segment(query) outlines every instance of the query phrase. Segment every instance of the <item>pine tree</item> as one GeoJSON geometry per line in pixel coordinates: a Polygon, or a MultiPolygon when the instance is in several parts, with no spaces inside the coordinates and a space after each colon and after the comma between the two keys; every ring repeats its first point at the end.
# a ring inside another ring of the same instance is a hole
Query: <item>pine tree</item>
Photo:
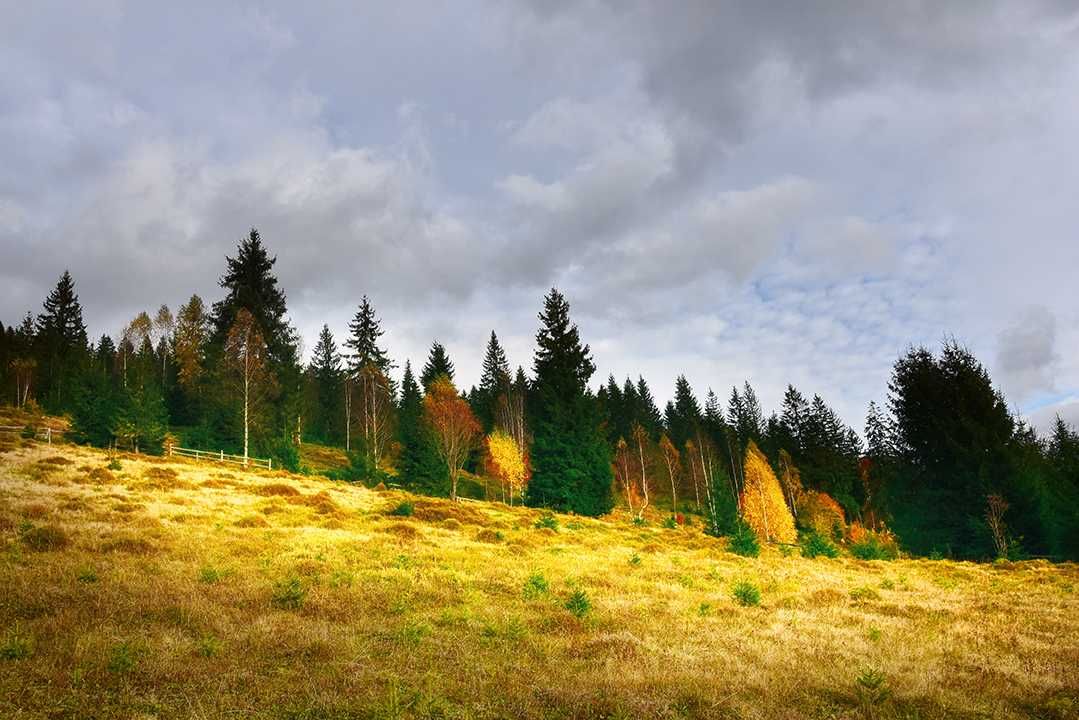
{"type": "Polygon", "coordinates": [[[686,377],[680,374],[676,379],[674,400],[671,407],[673,411],[667,418],[668,428],[672,441],[679,447],[684,446],[685,442],[693,437],[701,421],[701,408],[686,377]]]}
{"type": "Polygon", "coordinates": [[[425,365],[421,373],[420,382],[426,392],[433,381],[440,377],[445,377],[453,383],[454,377],[454,367],[443,345],[436,340],[432,345],[425,365]]]}
{"type": "Polygon", "coordinates": [[[557,290],[553,289],[545,298],[543,311],[539,315],[542,325],[537,335],[537,348],[534,361],[535,380],[530,395],[530,424],[534,437],[532,450],[533,476],[528,488],[527,499],[530,505],[548,506],[589,515],[602,515],[612,509],[610,450],[600,431],[600,417],[595,397],[588,392],[587,383],[595,371],[588,346],[581,343],[577,327],[570,322],[569,304],[557,290]]]}
{"type": "Polygon", "coordinates": [[[348,357],[348,366],[350,374],[355,375],[368,365],[374,365],[382,374],[387,374],[393,365],[384,349],[378,344],[384,332],[375,312],[365,294],[353,319],[349,324],[349,336],[344,345],[352,351],[348,357]]]}
{"type": "Polygon", "coordinates": [[[328,326],[323,324],[308,370],[313,392],[309,396],[309,407],[306,414],[311,435],[324,441],[336,441],[341,434],[339,430],[342,420],[342,414],[340,410],[343,376],[342,361],[332,334],[328,326]]]}
{"type": "Polygon", "coordinates": [[[504,351],[494,331],[492,331],[485,351],[479,385],[470,395],[472,405],[486,432],[490,433],[494,426],[499,400],[509,389],[511,383],[510,368],[504,351]]]}
{"type": "Polygon", "coordinates": [[[403,485],[411,490],[438,495],[448,495],[450,488],[450,479],[448,467],[438,455],[428,429],[423,422],[423,394],[413,374],[410,363],[406,361],[402,382],[398,429],[398,440],[401,446],[398,466],[399,476],[403,485]]]}
{"type": "Polygon", "coordinates": [[[38,379],[39,392],[51,408],[58,410],[65,409],[69,403],[68,391],[79,371],[87,352],[88,340],[81,307],[72,276],[66,269],[54,288],[43,303],[43,311],[37,318],[34,331],[38,360],[38,379]]]}
{"type": "Polygon", "coordinates": [[[658,438],[663,424],[663,418],[656,404],[655,399],[645,379],[639,375],[636,387],[636,392],[640,412],[637,419],[648,432],[652,438],[658,438]]]}

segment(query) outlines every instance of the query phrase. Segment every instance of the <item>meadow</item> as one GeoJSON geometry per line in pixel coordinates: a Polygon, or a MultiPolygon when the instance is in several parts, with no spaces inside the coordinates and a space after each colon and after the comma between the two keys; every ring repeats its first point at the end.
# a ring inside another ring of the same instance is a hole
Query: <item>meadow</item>
{"type": "Polygon", "coordinates": [[[285,720],[376,718],[1079,718],[1079,567],[1042,561],[984,564],[931,560],[870,561],[800,557],[795,549],[766,547],[759,558],[740,557],[695,526],[635,525],[623,512],[593,520],[483,502],[452,502],[299,475],[133,455],[0,436],[0,718],[269,718],[285,720]]]}

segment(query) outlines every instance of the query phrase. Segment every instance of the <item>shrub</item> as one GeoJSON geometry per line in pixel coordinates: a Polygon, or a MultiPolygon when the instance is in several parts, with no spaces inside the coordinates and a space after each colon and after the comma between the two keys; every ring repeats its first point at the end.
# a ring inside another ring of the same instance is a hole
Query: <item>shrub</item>
{"type": "Polygon", "coordinates": [[[410,501],[402,501],[388,513],[392,516],[409,517],[413,516],[414,512],[414,504],[410,501]]]}
{"type": "Polygon", "coordinates": [[[118,458],[113,457],[110,461],[106,467],[109,471],[119,471],[123,468],[118,458]]]}
{"type": "Polygon", "coordinates": [[[871,537],[864,540],[850,545],[850,553],[856,558],[863,560],[894,560],[898,555],[898,551],[894,546],[881,543],[876,537],[871,537]]]}
{"type": "Polygon", "coordinates": [[[634,566],[638,566],[642,563],[642,559],[638,553],[634,552],[630,558],[629,563],[634,566]]]}
{"type": "Polygon", "coordinates": [[[859,701],[867,717],[874,717],[876,708],[884,704],[891,697],[891,692],[887,685],[885,676],[881,671],[871,668],[866,668],[856,677],[856,689],[859,701]]]}
{"type": "Polygon", "coordinates": [[[739,521],[736,525],[734,534],[729,539],[728,550],[735,554],[747,557],[758,557],[760,552],[760,546],[756,535],[752,528],[746,523],[739,521]]]}
{"type": "Polygon", "coordinates": [[[84,567],[78,571],[76,577],[79,582],[87,583],[88,584],[98,582],[98,576],[92,567],[84,567]]]}
{"type": "Polygon", "coordinates": [[[741,581],[736,583],[733,589],[733,595],[735,599],[740,605],[745,607],[754,606],[759,606],[761,601],[761,594],[759,589],[753,583],[746,581],[741,581]]]}
{"type": "Polygon", "coordinates": [[[205,566],[201,567],[199,573],[199,582],[206,584],[215,584],[221,579],[222,573],[214,567],[206,564],[205,566]]]}
{"type": "Polygon", "coordinates": [[[549,529],[557,532],[559,527],[558,521],[554,514],[548,511],[543,513],[539,519],[535,522],[534,527],[537,529],[549,529]]]}
{"type": "Polygon", "coordinates": [[[127,641],[113,645],[109,653],[109,658],[106,666],[108,671],[115,674],[124,674],[132,671],[137,663],[137,651],[133,644],[127,641]]]}
{"type": "Polygon", "coordinates": [[[677,519],[673,516],[669,516],[665,518],[662,524],[665,529],[677,529],[678,525],[677,519]]]}
{"type": "Polygon", "coordinates": [[[535,572],[531,575],[525,583],[523,589],[523,594],[526,599],[534,599],[546,595],[549,591],[549,585],[542,573],[535,572]]]}
{"type": "Polygon", "coordinates": [[[647,526],[647,521],[644,517],[638,516],[633,518],[633,524],[638,527],[647,526]]]}
{"type": "Polygon", "coordinates": [[[67,535],[57,527],[49,525],[37,527],[29,527],[22,535],[22,541],[31,551],[42,552],[60,550],[67,546],[69,542],[67,535]]]}
{"type": "Polygon", "coordinates": [[[293,472],[299,472],[300,468],[300,456],[297,447],[291,442],[287,440],[279,440],[272,448],[270,454],[274,467],[283,469],[293,472]]]}
{"type": "Polygon", "coordinates": [[[302,606],[306,596],[306,590],[303,586],[301,580],[297,577],[293,576],[280,581],[274,584],[271,602],[273,606],[282,609],[298,609],[302,606]]]}
{"type": "Polygon", "coordinates": [[[572,614],[579,619],[587,615],[592,609],[592,604],[586,592],[582,588],[577,588],[571,594],[564,604],[564,607],[572,614]]]}
{"type": "Polygon", "coordinates": [[[197,651],[200,656],[208,658],[214,657],[219,654],[222,646],[222,642],[212,635],[205,635],[197,642],[197,651]]]}
{"type": "Polygon", "coordinates": [[[839,554],[837,547],[827,538],[814,531],[810,531],[803,536],[801,544],[803,557],[814,558],[821,556],[829,558],[836,558],[839,554]]]}
{"type": "Polygon", "coordinates": [[[20,660],[29,657],[33,651],[33,645],[30,639],[19,634],[17,626],[15,630],[0,646],[0,659],[9,660],[20,660]]]}

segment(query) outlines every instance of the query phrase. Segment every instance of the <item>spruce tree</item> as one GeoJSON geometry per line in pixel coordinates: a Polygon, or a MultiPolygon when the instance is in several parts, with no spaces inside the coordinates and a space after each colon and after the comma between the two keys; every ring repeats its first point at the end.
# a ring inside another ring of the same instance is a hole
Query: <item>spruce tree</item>
{"type": "Polygon", "coordinates": [[[505,353],[494,331],[492,331],[485,352],[479,386],[470,395],[474,411],[482,424],[485,432],[489,433],[494,425],[499,398],[508,391],[511,382],[510,369],[505,353]]]}
{"type": "Polygon", "coordinates": [[[545,298],[543,311],[538,315],[542,325],[538,333],[534,365],[535,378],[529,400],[530,424],[533,434],[532,459],[533,475],[528,488],[527,500],[531,505],[552,507],[588,515],[603,515],[613,507],[610,449],[601,434],[599,409],[595,397],[588,391],[587,383],[595,371],[588,346],[581,343],[578,330],[569,319],[569,304],[557,290],[552,289],[545,298]]]}
{"type": "Polygon", "coordinates": [[[66,269],[54,288],[43,302],[43,311],[36,320],[34,335],[38,359],[37,383],[39,394],[53,410],[67,409],[71,401],[69,391],[82,367],[88,348],[88,340],[81,307],[72,276],[66,269]]]}
{"type": "Polygon", "coordinates": [[[692,439],[701,421],[701,408],[686,377],[680,374],[676,379],[674,400],[667,418],[668,430],[675,445],[680,448],[684,446],[686,441],[692,439]]]}
{"type": "Polygon", "coordinates": [[[432,382],[439,377],[444,376],[452,382],[454,378],[454,367],[443,345],[436,340],[432,345],[425,365],[422,370],[420,381],[425,391],[429,388],[432,382]]]}
{"type": "Polygon", "coordinates": [[[653,439],[658,437],[663,421],[662,416],[657,406],[653,395],[645,379],[639,375],[636,389],[640,411],[639,421],[653,439]]]}
{"type": "Polygon", "coordinates": [[[324,324],[312,356],[308,371],[314,389],[309,397],[308,426],[312,435],[326,442],[337,441],[341,434],[339,430],[342,419],[341,411],[343,374],[341,358],[329,326],[324,324]]]}
{"type": "Polygon", "coordinates": [[[366,366],[372,365],[385,375],[393,366],[386,351],[378,344],[384,332],[368,297],[364,295],[353,319],[349,324],[349,336],[344,345],[352,351],[348,357],[348,367],[351,374],[355,375],[366,366]]]}
{"type": "Polygon", "coordinates": [[[413,490],[440,495],[448,494],[450,483],[449,471],[445,463],[439,457],[429,430],[423,422],[423,395],[411,369],[410,363],[406,361],[401,387],[401,398],[399,411],[398,434],[401,449],[398,466],[399,476],[403,485],[413,490]]]}

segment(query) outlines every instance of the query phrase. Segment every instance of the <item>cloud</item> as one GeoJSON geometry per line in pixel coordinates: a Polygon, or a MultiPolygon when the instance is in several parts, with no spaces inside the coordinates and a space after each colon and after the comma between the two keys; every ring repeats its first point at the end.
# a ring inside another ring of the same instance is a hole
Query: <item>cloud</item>
{"type": "Polygon", "coordinates": [[[1023,400],[1036,393],[1047,393],[1055,390],[1055,377],[1058,355],[1056,347],[1057,335],[1056,318],[1045,306],[1032,306],[1025,309],[1012,324],[1000,332],[998,340],[997,364],[1002,374],[1002,380],[1016,399],[1023,400]]]}

